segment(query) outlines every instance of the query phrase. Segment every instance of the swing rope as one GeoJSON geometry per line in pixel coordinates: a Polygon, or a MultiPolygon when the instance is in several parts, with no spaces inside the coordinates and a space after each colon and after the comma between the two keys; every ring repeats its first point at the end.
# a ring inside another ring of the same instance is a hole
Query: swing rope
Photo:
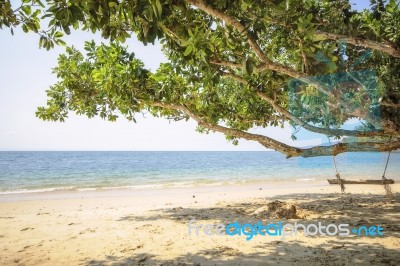
{"type": "Polygon", "coordinates": [[[384,171],[382,177],[382,185],[383,185],[386,192],[386,196],[390,199],[393,199],[393,196],[391,188],[387,181],[386,177],[385,176],[386,172],[390,157],[391,153],[391,150],[388,154],[388,155],[384,171]]]}
{"type": "MultiPolygon", "coordinates": [[[[345,187],[343,181],[340,176],[339,172],[338,171],[335,157],[332,152],[332,157],[335,169],[336,175],[337,181],[338,179],[338,184],[339,184],[341,189],[341,193],[345,193],[345,187]]],[[[327,136],[330,146],[331,148],[332,146],[332,145],[329,137],[327,136]]]]}

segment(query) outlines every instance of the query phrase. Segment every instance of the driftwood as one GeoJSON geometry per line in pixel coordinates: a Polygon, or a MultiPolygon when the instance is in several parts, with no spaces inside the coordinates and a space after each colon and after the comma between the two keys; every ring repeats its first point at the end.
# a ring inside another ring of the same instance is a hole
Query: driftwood
{"type": "MultiPolygon", "coordinates": [[[[380,185],[383,184],[382,180],[376,179],[372,180],[360,179],[341,179],[344,185],[345,184],[376,184],[380,185]]],[[[338,179],[327,179],[330,185],[331,184],[338,184],[338,179]]],[[[394,180],[392,179],[386,179],[384,183],[385,184],[394,184],[394,180]]]]}

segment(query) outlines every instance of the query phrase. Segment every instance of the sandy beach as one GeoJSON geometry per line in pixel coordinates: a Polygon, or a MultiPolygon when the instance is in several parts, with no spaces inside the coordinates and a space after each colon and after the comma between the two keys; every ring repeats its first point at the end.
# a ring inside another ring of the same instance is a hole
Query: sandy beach
{"type": "Polygon", "coordinates": [[[96,191],[89,192],[39,193],[27,195],[3,195],[0,199],[1,248],[0,253],[0,264],[5,265],[202,265],[266,265],[270,264],[295,265],[400,265],[400,259],[400,185],[393,184],[394,200],[385,200],[383,187],[371,185],[348,185],[346,194],[340,195],[338,186],[330,186],[320,183],[298,184],[280,183],[276,184],[253,184],[247,185],[182,188],[152,190],[96,191]],[[200,230],[198,235],[193,230],[189,236],[188,222],[195,219],[195,224],[228,224],[237,221],[241,223],[256,223],[260,221],[292,223],[296,222],[334,224],[344,223],[353,226],[364,226],[380,225],[383,229],[383,236],[306,236],[301,233],[288,237],[255,235],[247,242],[245,236],[213,235],[209,236],[200,230]],[[295,212],[284,212],[294,208],[295,212]]]}
{"type": "Polygon", "coordinates": [[[98,1],[0,0],[0,237],[0,266],[90,266],[141,265],[212,266],[216,265],[341,266],[400,266],[400,0],[262,1],[246,0],[238,1],[182,0],[98,1]]]}

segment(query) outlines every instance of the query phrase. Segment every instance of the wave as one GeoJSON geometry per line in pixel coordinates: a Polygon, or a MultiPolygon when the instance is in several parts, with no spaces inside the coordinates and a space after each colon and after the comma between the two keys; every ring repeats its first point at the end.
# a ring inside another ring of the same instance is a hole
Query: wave
{"type": "Polygon", "coordinates": [[[296,179],[296,182],[304,182],[317,181],[317,179],[313,178],[299,178],[301,179],[296,179]]]}
{"type": "Polygon", "coordinates": [[[101,191],[124,190],[142,190],[151,189],[174,188],[180,188],[202,186],[215,186],[238,183],[236,182],[199,182],[194,181],[190,182],[179,182],[156,184],[128,185],[114,186],[106,186],[78,187],[74,186],[62,187],[40,188],[26,189],[27,188],[20,189],[0,191],[0,195],[22,194],[35,193],[40,193],[63,192],[70,192],[77,191],[81,192],[90,191],[101,191]]]}
{"type": "Polygon", "coordinates": [[[75,187],[57,187],[55,188],[44,188],[28,189],[24,189],[10,190],[2,191],[1,190],[0,195],[17,194],[34,193],[57,192],[66,191],[74,191],[76,190],[75,187]]]}

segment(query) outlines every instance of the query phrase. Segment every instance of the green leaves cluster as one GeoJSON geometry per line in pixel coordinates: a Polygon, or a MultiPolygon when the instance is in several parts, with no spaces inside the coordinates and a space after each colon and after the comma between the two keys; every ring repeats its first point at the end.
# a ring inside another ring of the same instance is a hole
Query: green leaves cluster
{"type": "MultiPolygon", "coordinates": [[[[63,44],[62,37],[76,28],[101,33],[103,37],[112,41],[109,45],[88,42],[85,47],[86,55],[70,46],[60,58],[54,72],[60,80],[48,90],[48,106],[39,108],[37,115],[44,120],[64,120],[70,111],[90,117],[97,116],[113,121],[121,115],[135,122],[134,113],[146,111],[175,120],[187,119],[187,115],[177,111],[157,106],[153,103],[163,103],[184,105],[208,123],[226,125],[237,130],[247,130],[255,126],[281,126],[285,122],[295,123],[275,110],[272,106],[258,96],[256,92],[262,92],[279,106],[306,122],[328,128],[340,128],[347,119],[357,116],[341,107],[329,96],[316,89],[315,85],[307,84],[302,80],[295,80],[285,72],[278,69],[288,69],[298,76],[309,77],[329,88],[339,101],[343,101],[354,107],[354,111],[365,107],[365,91],[353,89],[372,86],[378,87],[367,108],[370,115],[378,115],[380,102],[400,103],[399,84],[400,63],[398,58],[394,58],[377,49],[364,56],[369,50],[361,45],[344,44],[334,38],[328,38],[324,33],[363,39],[394,47],[400,47],[400,12],[398,0],[372,1],[372,10],[354,11],[348,0],[290,0],[282,1],[226,0],[204,1],[210,10],[195,8],[186,0],[111,0],[103,1],[91,0],[63,1],[49,0],[43,3],[38,0],[22,2],[20,7],[12,7],[10,1],[0,2],[0,27],[14,28],[20,26],[25,30],[40,33],[40,46],[50,50],[55,44],[63,44]],[[144,44],[159,41],[169,61],[153,73],[145,69],[142,63],[122,45],[133,33],[144,44]],[[371,71],[371,77],[363,76],[341,82],[339,73],[361,73],[365,70],[371,71]],[[262,67],[264,63],[253,47],[256,42],[269,64],[279,65],[273,70],[262,67]],[[230,23],[217,16],[218,12],[238,23],[246,30],[239,31],[230,23]],[[341,87],[337,84],[355,83],[359,84],[341,87]],[[243,83],[228,76],[237,76],[243,83]]],[[[400,128],[400,122],[391,108],[382,110],[382,114],[400,128]]],[[[236,141],[235,137],[229,136],[229,140],[236,141]]]]}
{"type": "Polygon", "coordinates": [[[58,120],[62,121],[67,117],[68,111],[72,111],[92,117],[98,115],[111,121],[115,121],[119,113],[129,119],[134,121],[134,113],[140,111],[142,107],[137,99],[145,100],[149,100],[150,96],[146,91],[146,83],[149,76],[149,72],[143,68],[143,63],[135,58],[133,54],[126,51],[127,50],[117,43],[112,43],[109,45],[102,44],[97,47],[94,42],[87,42],[85,48],[87,56],[86,57],[79,51],[72,47],[67,47],[66,54],[60,55],[58,61],[58,65],[53,71],[60,80],[47,91],[49,99],[47,108],[40,107],[36,113],[39,118],[46,120],[58,120]]]}

